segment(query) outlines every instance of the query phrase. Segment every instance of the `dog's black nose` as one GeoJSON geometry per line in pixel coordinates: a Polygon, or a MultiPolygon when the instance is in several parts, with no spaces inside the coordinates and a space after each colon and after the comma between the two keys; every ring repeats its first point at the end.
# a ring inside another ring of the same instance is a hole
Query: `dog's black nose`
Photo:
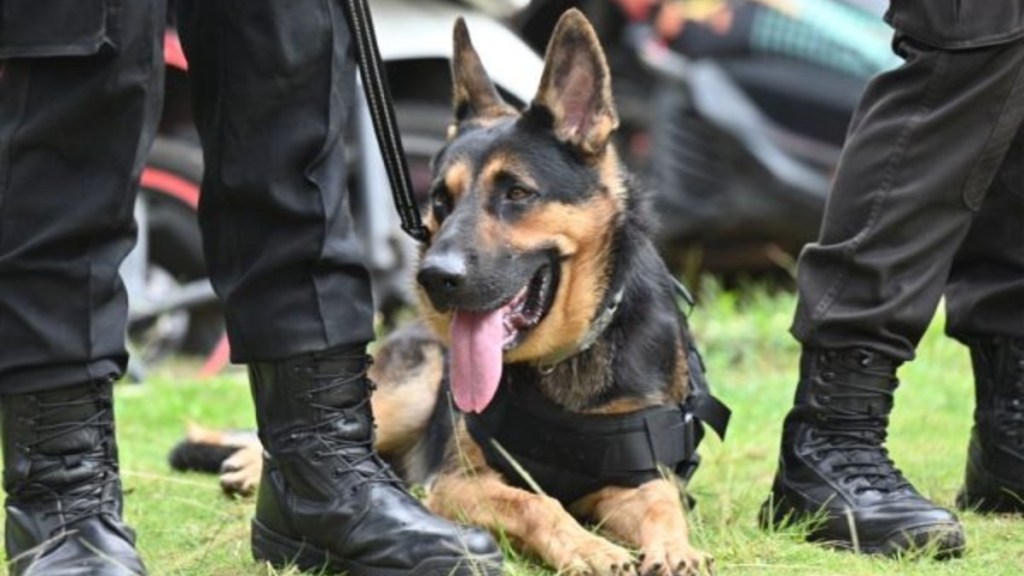
{"type": "Polygon", "coordinates": [[[464,285],[467,275],[467,266],[465,257],[451,252],[441,252],[426,255],[421,263],[417,278],[418,283],[423,287],[435,305],[443,309],[454,303],[449,301],[459,290],[464,285]]]}

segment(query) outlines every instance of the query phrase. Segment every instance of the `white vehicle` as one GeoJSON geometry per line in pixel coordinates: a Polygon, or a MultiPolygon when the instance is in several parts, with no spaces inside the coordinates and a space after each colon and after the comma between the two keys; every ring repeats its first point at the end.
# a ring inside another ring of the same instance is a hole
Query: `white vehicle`
{"type": "MultiPolygon", "coordinates": [[[[146,367],[174,353],[185,352],[207,357],[202,372],[214,373],[227,363],[228,351],[220,308],[205,274],[196,214],[202,170],[202,156],[191,120],[185,58],[172,28],[164,39],[167,74],[164,117],[143,176],[136,212],[140,241],[121,269],[130,297],[129,339],[133,350],[132,377],[141,380],[146,367]]],[[[442,144],[450,117],[450,63],[453,25],[457,17],[464,17],[496,85],[512,101],[527,103],[532,97],[542,69],[542,59],[498,19],[525,2],[489,0],[468,3],[442,2],[435,0],[375,0],[370,4],[379,46],[386,70],[415,191],[424,199],[429,182],[429,161],[442,144]]],[[[412,301],[410,269],[415,247],[401,229],[365,104],[360,102],[349,148],[352,205],[365,247],[367,265],[374,277],[376,305],[385,318],[412,301]]]]}

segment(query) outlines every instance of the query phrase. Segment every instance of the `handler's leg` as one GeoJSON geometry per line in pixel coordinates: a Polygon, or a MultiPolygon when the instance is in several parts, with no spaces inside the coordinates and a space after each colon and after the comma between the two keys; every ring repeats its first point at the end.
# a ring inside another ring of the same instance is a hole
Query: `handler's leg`
{"type": "Polygon", "coordinates": [[[373,311],[369,279],[350,217],[343,136],[354,97],[355,67],[341,2],[318,0],[198,0],[183,4],[182,22],[206,164],[200,211],[206,253],[214,286],[226,304],[228,330],[234,361],[248,363],[260,437],[267,452],[252,529],[253,556],[279,566],[294,562],[305,570],[323,567],[352,574],[423,575],[497,573],[501,555],[490,536],[479,530],[463,528],[430,514],[400,483],[373,450],[374,426],[369,396],[373,386],[366,376],[366,345],[373,337],[373,311]]]}
{"type": "Polygon", "coordinates": [[[780,523],[787,518],[809,518],[824,511],[824,520],[809,537],[866,552],[891,553],[932,543],[940,556],[959,553],[965,539],[955,515],[923,498],[892,464],[884,445],[899,363],[911,359],[942,295],[955,253],[970,229],[973,211],[988,189],[1024,113],[1024,44],[1017,43],[959,52],[935,50],[905,39],[898,42],[907,64],[880,76],[870,85],[858,108],[828,205],[819,241],[803,251],[799,271],[799,303],[792,331],[803,346],[800,377],[794,406],[785,422],[779,468],[770,499],[762,512],[762,521],[780,523]]]}
{"type": "Polygon", "coordinates": [[[39,2],[4,2],[0,58],[0,377],[6,505],[5,544],[12,574],[105,575],[141,574],[146,570],[134,547],[134,533],[122,520],[122,496],[114,424],[112,382],[123,374],[126,365],[125,334],[127,299],[117,269],[135,241],[133,210],[138,178],[158,119],[162,89],[162,31],[165,15],[163,0],[142,0],[106,5],[105,0],[39,2]]]}
{"type": "Polygon", "coordinates": [[[955,260],[947,293],[947,332],[969,346],[974,370],[976,402],[964,487],[958,498],[958,506],[986,511],[1024,512],[1024,133],[1019,132],[997,178],[975,219],[969,234],[955,260]]]}

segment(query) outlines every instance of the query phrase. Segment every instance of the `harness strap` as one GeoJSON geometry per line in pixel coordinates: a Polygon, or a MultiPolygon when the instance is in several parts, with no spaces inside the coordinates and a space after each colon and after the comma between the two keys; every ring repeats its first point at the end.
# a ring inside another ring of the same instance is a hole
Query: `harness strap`
{"type": "MultiPolygon", "coordinates": [[[[689,343],[687,353],[687,358],[690,376],[690,389],[685,403],[687,407],[701,422],[710,426],[723,441],[725,438],[732,411],[722,401],[712,394],[706,376],[703,360],[686,327],[684,331],[689,343]]],[[[704,435],[701,428],[699,435],[704,435]]]]}
{"type": "Polygon", "coordinates": [[[422,225],[419,208],[414,197],[406,159],[393,107],[392,100],[384,74],[384,69],[379,51],[367,0],[348,0],[342,3],[353,37],[356,58],[362,75],[362,82],[376,136],[393,194],[395,205],[400,217],[402,229],[417,241],[424,242],[428,236],[426,228],[422,225]]]}
{"type": "MultiPolygon", "coordinates": [[[[689,371],[689,392],[686,402],[688,408],[701,422],[710,426],[722,440],[724,440],[731,415],[731,410],[711,392],[706,375],[706,368],[698,348],[690,330],[686,313],[680,308],[679,321],[682,334],[687,344],[687,359],[689,371]]],[[[678,296],[692,309],[694,302],[693,297],[682,283],[673,278],[674,286],[678,296]]],[[[703,428],[698,426],[698,445],[703,435],[703,428]]]]}
{"type": "Polygon", "coordinates": [[[663,476],[664,468],[687,480],[696,469],[700,459],[696,452],[697,426],[692,414],[683,406],[655,406],[624,414],[598,415],[569,412],[549,401],[533,388],[526,386],[514,387],[509,383],[503,383],[497,396],[482,414],[465,414],[468,431],[484,452],[488,464],[504,474],[511,483],[527,488],[535,483],[547,494],[567,504],[606,485],[636,486],[663,476]],[[523,478],[523,470],[530,478],[523,478]]]}

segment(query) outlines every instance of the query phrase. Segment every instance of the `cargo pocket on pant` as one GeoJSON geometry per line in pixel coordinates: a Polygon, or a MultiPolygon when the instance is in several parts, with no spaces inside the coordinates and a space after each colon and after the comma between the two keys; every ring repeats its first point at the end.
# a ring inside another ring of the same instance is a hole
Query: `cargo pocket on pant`
{"type": "Polygon", "coordinates": [[[96,54],[103,48],[116,49],[118,45],[118,12],[122,0],[1,0],[0,5],[0,59],[13,58],[83,56],[96,54]]]}

